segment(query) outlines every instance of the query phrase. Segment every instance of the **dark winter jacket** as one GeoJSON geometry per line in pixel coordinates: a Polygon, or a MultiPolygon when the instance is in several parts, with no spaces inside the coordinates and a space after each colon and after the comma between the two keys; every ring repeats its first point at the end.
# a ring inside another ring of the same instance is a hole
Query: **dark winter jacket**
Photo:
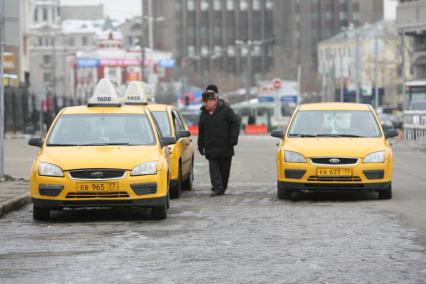
{"type": "Polygon", "coordinates": [[[240,121],[238,117],[227,103],[220,99],[218,105],[212,116],[203,106],[201,109],[201,113],[198,128],[199,126],[198,148],[201,153],[205,152],[206,158],[211,159],[223,157],[230,157],[234,155],[234,146],[238,144],[238,139],[240,127],[240,121]]]}

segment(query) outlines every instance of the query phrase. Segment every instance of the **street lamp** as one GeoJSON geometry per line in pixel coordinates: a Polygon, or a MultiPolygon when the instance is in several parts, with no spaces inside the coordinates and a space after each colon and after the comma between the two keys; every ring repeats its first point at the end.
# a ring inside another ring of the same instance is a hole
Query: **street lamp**
{"type": "Polygon", "coordinates": [[[251,58],[253,46],[259,46],[268,42],[274,41],[272,40],[274,39],[270,39],[266,40],[258,40],[252,41],[254,40],[249,40],[245,42],[241,40],[237,40],[236,39],[235,44],[241,48],[241,51],[243,48],[247,50],[247,68],[246,77],[247,75],[246,82],[246,96],[245,101],[249,101],[251,95],[251,91],[252,83],[251,84],[252,78],[252,63],[251,58]]]}

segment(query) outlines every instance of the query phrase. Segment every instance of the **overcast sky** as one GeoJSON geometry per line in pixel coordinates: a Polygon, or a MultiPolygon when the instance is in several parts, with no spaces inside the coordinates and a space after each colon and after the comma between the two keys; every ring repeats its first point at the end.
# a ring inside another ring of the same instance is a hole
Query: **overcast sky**
{"type": "MultiPolygon", "coordinates": [[[[139,14],[140,16],[140,7],[141,0],[60,0],[61,4],[66,5],[80,5],[99,4],[104,3],[105,14],[113,18],[119,19],[123,19],[130,18],[139,14]]],[[[396,0],[385,0],[385,19],[393,19],[395,18],[397,2],[396,0]]],[[[173,1],[175,0],[168,0],[173,1]]]]}

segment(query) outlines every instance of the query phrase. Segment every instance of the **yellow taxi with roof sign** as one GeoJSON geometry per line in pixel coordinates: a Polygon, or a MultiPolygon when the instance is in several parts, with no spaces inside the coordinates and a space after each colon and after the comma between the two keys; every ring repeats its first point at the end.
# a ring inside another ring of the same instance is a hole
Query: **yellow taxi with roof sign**
{"type": "Polygon", "coordinates": [[[50,218],[50,211],[66,208],[93,207],[140,207],[151,208],[151,214],[154,219],[166,219],[169,202],[169,187],[170,175],[168,145],[176,143],[175,139],[170,137],[163,138],[159,136],[154,122],[148,111],[137,106],[123,105],[110,81],[102,79],[98,84],[87,106],[67,107],[60,111],[49,130],[45,140],[41,138],[30,138],[29,145],[41,147],[32,166],[30,180],[30,189],[33,206],[33,217],[37,220],[44,220],[50,218]]]}
{"type": "Polygon", "coordinates": [[[284,132],[280,130],[273,131],[270,135],[282,139],[276,155],[278,184],[277,193],[279,199],[287,199],[294,197],[294,193],[300,191],[327,191],[331,190],[370,191],[378,192],[379,199],[392,199],[392,181],[393,155],[389,139],[398,135],[397,131],[393,129],[383,130],[377,115],[371,105],[348,103],[318,103],[298,106],[291,118],[287,128],[284,132]]]}
{"type": "Polygon", "coordinates": [[[150,112],[154,120],[160,131],[161,137],[171,137],[176,139],[176,143],[170,146],[171,154],[170,167],[171,171],[170,190],[170,196],[173,198],[178,198],[183,190],[192,190],[194,158],[194,152],[189,130],[179,111],[174,106],[154,103],[149,103],[149,90],[147,95],[147,86],[141,82],[131,82],[126,90],[124,98],[126,104],[137,104],[144,105],[150,112]]]}

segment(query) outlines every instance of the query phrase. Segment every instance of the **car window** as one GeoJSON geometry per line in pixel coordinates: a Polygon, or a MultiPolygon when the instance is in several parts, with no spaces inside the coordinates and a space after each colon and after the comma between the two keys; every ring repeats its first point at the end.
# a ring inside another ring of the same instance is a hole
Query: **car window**
{"type": "Polygon", "coordinates": [[[377,121],[371,111],[356,111],[334,110],[320,110],[316,111],[299,111],[296,115],[289,129],[288,136],[340,136],[380,137],[381,133],[377,121]]]}
{"type": "Polygon", "coordinates": [[[166,111],[154,111],[156,112],[152,112],[153,116],[153,117],[157,123],[159,128],[160,128],[162,138],[163,137],[169,137],[173,136],[171,127],[168,114],[166,111]]]}
{"type": "Polygon", "coordinates": [[[60,116],[58,120],[55,124],[49,136],[47,146],[60,145],[76,145],[117,144],[142,145],[155,145],[155,137],[150,123],[145,115],[131,114],[75,114],[71,115],[65,114],[60,116]]]}
{"type": "Polygon", "coordinates": [[[174,126],[175,126],[176,131],[183,130],[185,130],[184,124],[183,123],[175,110],[173,110],[172,113],[174,126]]]}

